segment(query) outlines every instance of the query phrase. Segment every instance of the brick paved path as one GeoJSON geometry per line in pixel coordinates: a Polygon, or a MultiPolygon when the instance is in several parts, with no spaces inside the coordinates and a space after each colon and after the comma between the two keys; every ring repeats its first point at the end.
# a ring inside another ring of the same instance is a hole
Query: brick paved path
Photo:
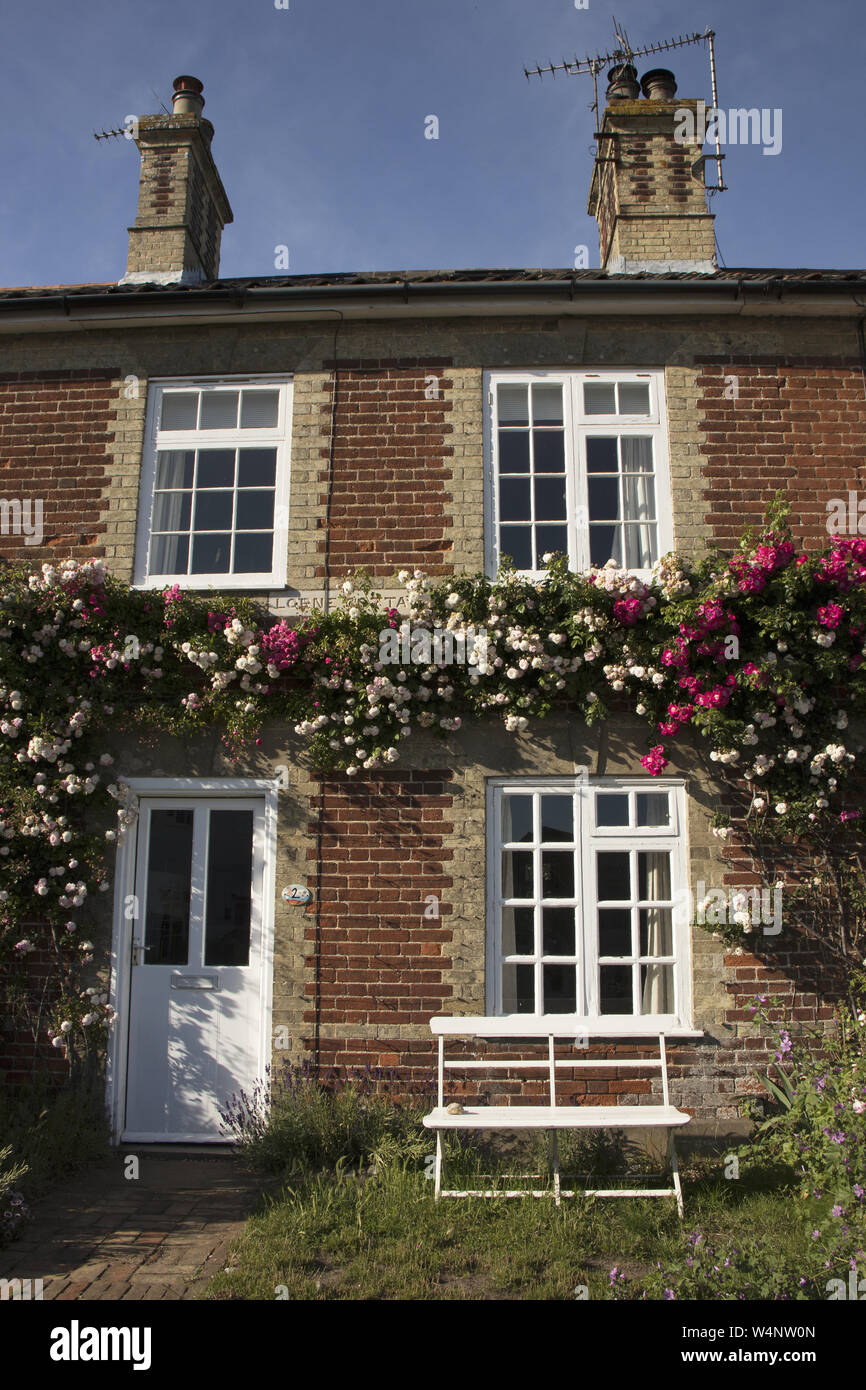
{"type": "Polygon", "coordinates": [[[228,1244],[240,1231],[264,1187],[226,1151],[183,1155],[131,1146],[52,1189],[35,1207],[35,1214],[18,1239],[0,1252],[0,1278],[43,1279],[43,1299],[170,1300],[195,1298],[224,1263],[228,1244]],[[124,1178],[126,1152],[135,1152],[139,1159],[139,1178],[134,1180],[124,1178]]]}

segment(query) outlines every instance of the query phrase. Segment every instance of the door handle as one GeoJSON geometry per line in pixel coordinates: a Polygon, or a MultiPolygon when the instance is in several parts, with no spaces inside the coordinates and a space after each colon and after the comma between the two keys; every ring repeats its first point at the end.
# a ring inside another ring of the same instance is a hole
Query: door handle
{"type": "Polygon", "coordinates": [[[133,940],[132,945],[132,961],[133,965],[140,965],[144,963],[144,954],[150,948],[144,942],[133,940]]]}

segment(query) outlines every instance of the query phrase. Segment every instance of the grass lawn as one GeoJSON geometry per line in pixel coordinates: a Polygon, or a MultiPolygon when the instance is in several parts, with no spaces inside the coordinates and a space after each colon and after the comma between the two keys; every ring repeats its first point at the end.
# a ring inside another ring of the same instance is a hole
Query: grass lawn
{"type": "MultiPolygon", "coordinates": [[[[685,1222],[680,1224],[673,1199],[564,1199],[560,1210],[548,1199],[443,1200],[434,1205],[433,1186],[417,1163],[386,1165],[372,1174],[334,1170],[295,1176],[249,1223],[230,1256],[226,1271],[216,1276],[204,1295],[210,1299],[274,1300],[437,1299],[447,1300],[612,1298],[610,1271],[615,1265],[627,1281],[619,1284],[618,1297],[640,1298],[644,1279],[657,1275],[646,1296],[659,1298],[657,1261],[666,1269],[682,1267],[692,1252],[688,1236],[698,1227],[723,1260],[726,1251],[748,1251],[739,1274],[746,1298],[774,1297],[761,1289],[761,1269],[754,1273],[754,1251],[762,1251],[773,1267],[788,1270],[791,1287],[807,1282],[797,1297],[826,1298],[825,1283],[832,1274],[847,1275],[847,1263],[828,1270],[810,1235],[819,1207],[774,1182],[772,1174],[726,1182],[721,1161],[703,1159],[684,1164],[685,1222]]],[[[714,1298],[738,1296],[708,1290],[679,1296],[714,1298]]]]}

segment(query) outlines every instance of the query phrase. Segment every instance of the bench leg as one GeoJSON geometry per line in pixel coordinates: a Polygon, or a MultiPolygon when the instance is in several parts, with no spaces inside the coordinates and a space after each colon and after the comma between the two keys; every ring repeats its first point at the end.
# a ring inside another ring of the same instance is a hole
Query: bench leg
{"type": "Polygon", "coordinates": [[[558,1140],[558,1134],[555,1129],[550,1132],[550,1146],[553,1171],[555,1204],[558,1208],[561,1204],[560,1178],[558,1140]]]}
{"type": "Polygon", "coordinates": [[[441,1131],[437,1131],[436,1138],[435,1180],[434,1189],[434,1199],[437,1203],[440,1199],[441,1181],[442,1155],[442,1140],[441,1131]]]}
{"type": "Polygon", "coordinates": [[[668,1152],[680,1221],[684,1218],[684,1209],[681,1186],[676,1153],[673,1129],[669,1129],[668,1152]]]}

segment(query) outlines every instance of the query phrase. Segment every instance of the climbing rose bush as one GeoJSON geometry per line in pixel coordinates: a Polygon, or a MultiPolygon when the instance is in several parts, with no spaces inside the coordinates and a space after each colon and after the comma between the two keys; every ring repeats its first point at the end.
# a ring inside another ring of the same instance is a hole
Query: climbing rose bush
{"type": "MultiPolygon", "coordinates": [[[[746,796],[747,818],[755,832],[838,835],[855,828],[861,811],[845,793],[859,750],[847,729],[866,701],[866,540],[834,538],[818,556],[798,552],[780,523],[727,559],[715,554],[697,565],[671,554],[659,561],[648,583],[611,565],[571,574],[563,556],[548,556],[546,577],[535,582],[504,569],[496,580],[471,575],[434,584],[420,569],[397,576],[403,593],[396,606],[383,602],[363,577],[344,581],[337,606],[294,625],[268,617],[250,599],[129,589],[94,562],[5,569],[0,577],[0,959],[10,969],[37,948],[51,952],[62,994],[49,1026],[54,1044],[67,1055],[90,1042],[112,1017],[104,996],[85,995],[83,984],[93,954],[85,926],[99,893],[108,891],[113,850],[135,821],[135,806],[116,760],[132,739],[145,746],[161,731],[187,738],[215,725],[233,758],[257,746],[265,723],[290,723],[318,767],[356,777],[397,762],[406,741],[422,730],[445,736],[492,718],[513,737],[523,737],[554,711],[588,724],[629,713],[647,726],[646,773],[663,773],[672,743],[696,734],[720,777],[746,796]],[[446,639],[457,639],[465,660],[450,660],[446,639]]],[[[721,816],[716,833],[730,833],[721,816]]]]}

